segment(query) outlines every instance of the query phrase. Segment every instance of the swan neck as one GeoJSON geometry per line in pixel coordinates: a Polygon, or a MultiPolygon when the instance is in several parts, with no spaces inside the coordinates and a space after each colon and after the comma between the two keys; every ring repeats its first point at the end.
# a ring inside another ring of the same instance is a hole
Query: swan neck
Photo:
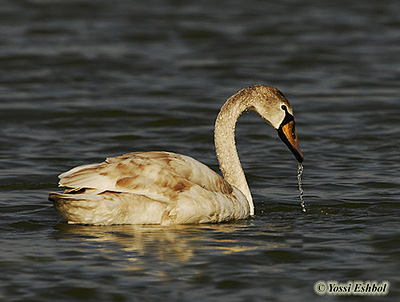
{"type": "Polygon", "coordinates": [[[235,142],[235,129],[237,120],[243,112],[252,108],[243,100],[234,96],[229,99],[228,100],[221,109],[216,120],[214,137],[217,157],[219,162],[220,169],[226,181],[230,184],[238,189],[243,193],[250,205],[250,214],[254,216],[254,206],[250,190],[242,167],[239,158],[235,142]]]}

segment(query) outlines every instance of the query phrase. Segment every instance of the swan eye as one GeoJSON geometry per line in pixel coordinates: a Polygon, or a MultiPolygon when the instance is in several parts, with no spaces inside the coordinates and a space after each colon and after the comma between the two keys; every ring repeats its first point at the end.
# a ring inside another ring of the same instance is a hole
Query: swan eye
{"type": "Polygon", "coordinates": [[[282,110],[286,111],[287,109],[286,105],[282,105],[281,108],[282,110]]]}

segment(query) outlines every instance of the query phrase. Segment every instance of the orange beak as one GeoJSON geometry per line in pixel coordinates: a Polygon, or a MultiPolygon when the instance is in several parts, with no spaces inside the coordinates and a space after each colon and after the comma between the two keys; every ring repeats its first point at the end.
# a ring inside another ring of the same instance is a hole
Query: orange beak
{"type": "Polygon", "coordinates": [[[293,117],[289,114],[287,113],[289,116],[281,125],[278,130],[278,133],[281,139],[288,147],[292,152],[300,164],[304,159],[304,157],[302,153],[298,144],[297,135],[295,129],[295,123],[293,117]]]}

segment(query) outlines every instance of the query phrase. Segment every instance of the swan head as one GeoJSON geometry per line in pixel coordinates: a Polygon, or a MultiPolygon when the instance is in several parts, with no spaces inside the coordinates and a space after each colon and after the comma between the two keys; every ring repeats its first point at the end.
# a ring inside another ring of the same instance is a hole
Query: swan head
{"type": "Polygon", "coordinates": [[[256,85],[247,88],[250,90],[249,107],[254,110],[277,131],[280,138],[284,142],[294,155],[298,162],[301,163],[304,158],[299,146],[297,136],[295,129],[295,124],[293,110],[289,102],[283,94],[277,89],[273,87],[265,85],[256,85]]]}

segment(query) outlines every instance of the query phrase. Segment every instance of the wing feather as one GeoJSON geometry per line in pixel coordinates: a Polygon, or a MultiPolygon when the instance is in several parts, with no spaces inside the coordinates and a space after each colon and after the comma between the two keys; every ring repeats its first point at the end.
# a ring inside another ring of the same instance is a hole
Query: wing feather
{"type": "Polygon", "coordinates": [[[64,173],[59,176],[60,180],[59,185],[71,189],[78,190],[83,188],[94,189],[99,192],[109,191],[131,193],[142,195],[158,200],[164,200],[172,198],[181,192],[189,189],[196,184],[209,191],[230,194],[233,190],[230,184],[225,181],[222,177],[202,163],[190,157],[168,152],[135,152],[115,157],[107,158],[103,163],[80,166],[72,169],[64,173]]]}

